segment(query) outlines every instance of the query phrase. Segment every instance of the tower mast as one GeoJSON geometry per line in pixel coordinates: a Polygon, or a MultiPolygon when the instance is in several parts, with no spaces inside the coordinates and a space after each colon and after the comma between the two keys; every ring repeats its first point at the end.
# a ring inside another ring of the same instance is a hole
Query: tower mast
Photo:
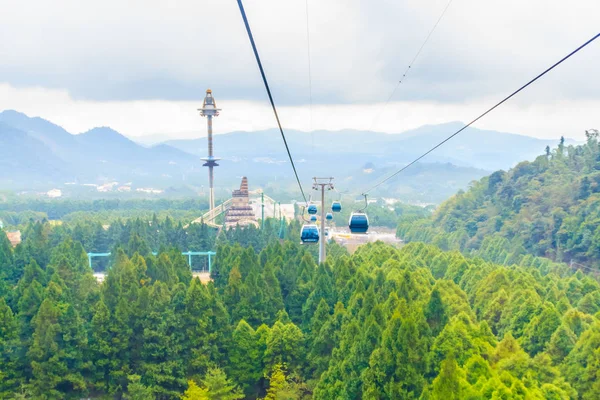
{"type": "Polygon", "coordinates": [[[211,89],[207,89],[202,108],[198,110],[203,117],[207,117],[208,145],[208,157],[200,159],[206,162],[202,165],[209,168],[209,204],[210,210],[213,210],[215,206],[214,199],[214,175],[213,168],[219,165],[215,162],[221,159],[215,158],[213,154],[212,120],[212,118],[218,116],[221,109],[216,108],[216,103],[212,95],[211,89]]]}

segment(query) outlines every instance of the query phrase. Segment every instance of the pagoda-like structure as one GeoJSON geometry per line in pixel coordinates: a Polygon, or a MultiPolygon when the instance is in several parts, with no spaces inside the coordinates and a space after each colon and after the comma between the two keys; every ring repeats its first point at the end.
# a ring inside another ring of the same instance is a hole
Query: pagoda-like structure
{"type": "Polygon", "coordinates": [[[227,227],[239,225],[244,226],[252,224],[257,226],[257,221],[249,201],[249,194],[247,177],[243,177],[239,190],[233,190],[232,195],[232,203],[226,214],[225,223],[227,227]]]}

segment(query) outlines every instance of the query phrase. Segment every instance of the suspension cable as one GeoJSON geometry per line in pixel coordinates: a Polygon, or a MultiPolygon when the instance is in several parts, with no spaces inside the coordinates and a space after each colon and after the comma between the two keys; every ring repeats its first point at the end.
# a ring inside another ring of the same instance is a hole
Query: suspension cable
{"type": "Polygon", "coordinates": [[[311,137],[312,151],[315,152],[314,138],[314,134],[312,126],[313,123],[312,118],[313,118],[312,111],[313,102],[312,99],[312,83],[311,60],[310,33],[309,26],[309,9],[308,0],[305,0],[306,16],[306,24],[307,46],[308,72],[309,90],[309,126],[311,137]]]}
{"type": "Polygon", "coordinates": [[[277,111],[271,92],[258,52],[249,24],[242,2],[242,0],[237,0],[237,1],[246,29],[262,78],[263,82],[269,98],[277,123],[290,161],[300,190],[305,203],[308,203],[296,169],[281,123],[277,111]]]}
{"type": "Polygon", "coordinates": [[[506,97],[460,129],[412,161],[408,164],[392,174],[364,192],[362,194],[366,194],[402,172],[413,165],[451,139],[495,109],[529,86],[552,70],[578,52],[598,38],[600,36],[600,32],[593,37],[551,66],[521,87],[506,97]]]}
{"type": "Polygon", "coordinates": [[[384,104],[379,110],[374,119],[368,131],[372,131],[372,130],[385,109],[402,83],[403,83],[407,75],[431,37],[433,33],[446,13],[451,4],[454,0],[449,0],[449,1],[431,30],[429,32],[427,36],[412,60],[407,67],[403,74],[401,78],[396,85],[384,104]]]}

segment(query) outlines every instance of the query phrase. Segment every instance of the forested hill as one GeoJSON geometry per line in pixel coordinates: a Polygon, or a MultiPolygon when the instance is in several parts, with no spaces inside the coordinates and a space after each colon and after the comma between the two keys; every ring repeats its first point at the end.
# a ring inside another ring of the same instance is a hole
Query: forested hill
{"type": "Polygon", "coordinates": [[[96,283],[79,239],[88,226],[35,223],[24,230],[24,241],[13,250],[0,230],[0,398],[15,399],[254,399],[596,399],[600,398],[600,305],[600,283],[580,272],[574,274],[564,265],[545,260],[509,267],[465,257],[458,252],[444,252],[430,245],[412,243],[399,250],[379,242],[361,247],[352,257],[336,244],[330,244],[328,263],[315,264],[315,247],[299,246],[297,237],[282,243],[277,237],[278,224],[259,230],[231,230],[214,239],[203,226],[188,234],[164,221],[130,220],[109,229],[106,244],[114,247],[113,263],[103,284],[96,283]],[[215,241],[217,256],[212,275],[215,281],[205,285],[193,278],[181,253],[169,247],[169,243],[191,245],[202,240],[215,241]],[[156,257],[149,251],[157,246],[162,249],[156,257]]]}
{"type": "Polygon", "coordinates": [[[562,141],[555,150],[546,149],[546,153],[532,162],[523,162],[508,171],[497,171],[475,183],[467,192],[460,192],[441,205],[432,218],[401,222],[397,234],[407,241],[423,241],[433,243],[445,249],[482,252],[490,256],[496,262],[516,262],[524,254],[548,257],[556,261],[574,262],[586,267],[600,268],[600,150],[597,132],[588,131],[586,144],[578,146],[565,146],[562,141]]]}

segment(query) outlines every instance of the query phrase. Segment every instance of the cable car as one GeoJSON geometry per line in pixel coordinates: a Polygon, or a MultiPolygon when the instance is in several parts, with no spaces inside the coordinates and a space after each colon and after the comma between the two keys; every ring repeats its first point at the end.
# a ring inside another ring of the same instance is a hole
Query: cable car
{"type": "Polygon", "coordinates": [[[327,213],[326,216],[326,220],[332,220],[333,218],[333,214],[331,213],[327,213]]]}
{"type": "Polygon", "coordinates": [[[301,230],[301,240],[303,244],[306,243],[310,244],[311,243],[318,243],[319,239],[319,230],[317,226],[318,225],[303,225],[302,229],[301,230]]]}
{"type": "Polygon", "coordinates": [[[352,234],[361,234],[366,233],[369,227],[369,222],[367,214],[363,212],[355,212],[351,214],[349,221],[349,228],[352,234]]]}
{"type": "Polygon", "coordinates": [[[341,203],[338,201],[333,201],[332,206],[331,205],[332,212],[341,212],[342,206],[341,208],[341,203]]]}
{"type": "Polygon", "coordinates": [[[312,222],[316,222],[317,220],[317,219],[316,215],[311,215],[310,220],[312,222]]]}
{"type": "Polygon", "coordinates": [[[317,213],[317,206],[314,204],[310,204],[307,209],[308,213],[309,214],[313,215],[317,213]]]}

